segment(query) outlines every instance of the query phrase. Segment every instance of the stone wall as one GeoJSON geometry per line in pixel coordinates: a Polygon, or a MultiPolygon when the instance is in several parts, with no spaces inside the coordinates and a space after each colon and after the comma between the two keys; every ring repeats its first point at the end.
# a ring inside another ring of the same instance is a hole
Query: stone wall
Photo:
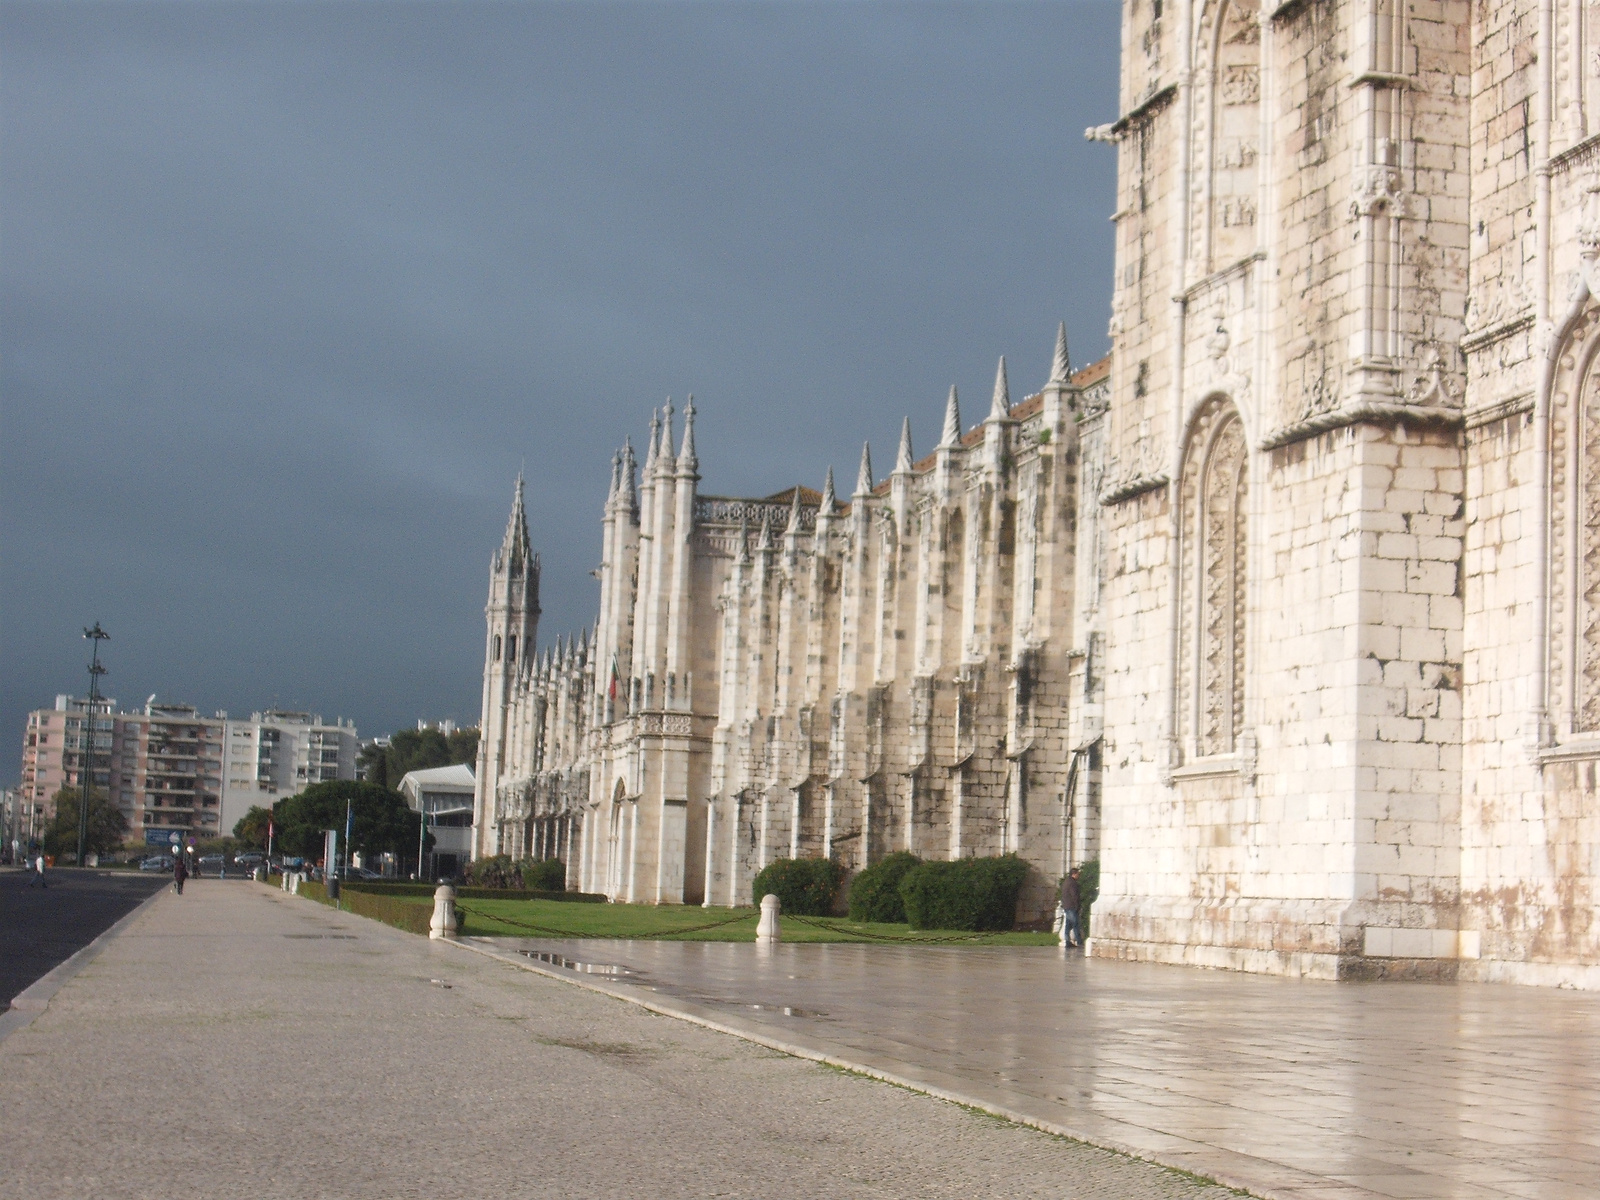
{"type": "Polygon", "coordinates": [[[573,846],[578,886],[646,902],[747,903],[754,873],[780,855],[828,855],[853,872],[899,848],[930,858],[1018,852],[1033,868],[1019,916],[1042,918],[1066,863],[1102,859],[1091,954],[1331,977],[1465,977],[1600,987],[1600,800],[1600,75],[1600,26],[1582,6],[1519,0],[1293,0],[1277,5],[1127,0],[1119,118],[1087,132],[1119,155],[1110,359],[1073,375],[1062,338],[1047,386],[1012,407],[1003,363],[986,419],[966,426],[953,390],[934,452],[916,460],[907,428],[893,471],[878,482],[866,453],[850,495],[794,487],[759,500],[701,496],[691,419],[676,449],[671,410],[653,424],[642,472],[628,447],[618,456],[602,529],[601,611],[594,629],[530,664],[538,579],[517,509],[490,580],[478,849],[573,846]]]}

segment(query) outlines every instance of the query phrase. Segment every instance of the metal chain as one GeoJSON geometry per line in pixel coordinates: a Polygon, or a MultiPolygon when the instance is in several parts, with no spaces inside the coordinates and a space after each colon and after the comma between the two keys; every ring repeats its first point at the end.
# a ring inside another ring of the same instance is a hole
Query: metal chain
{"type": "Polygon", "coordinates": [[[578,939],[589,938],[600,938],[645,940],[665,938],[719,928],[758,918],[759,914],[751,913],[720,921],[684,928],[634,934],[565,931],[542,926],[507,916],[496,915],[469,908],[457,901],[456,906],[457,910],[467,915],[475,916],[482,920],[499,922],[553,937],[578,939]]]}

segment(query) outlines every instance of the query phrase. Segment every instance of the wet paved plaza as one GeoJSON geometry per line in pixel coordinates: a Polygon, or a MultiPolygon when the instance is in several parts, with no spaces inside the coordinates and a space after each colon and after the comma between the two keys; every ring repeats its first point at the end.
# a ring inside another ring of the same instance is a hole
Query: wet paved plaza
{"type": "Polygon", "coordinates": [[[532,967],[805,1052],[833,1059],[1273,1197],[1544,1198],[1600,1198],[1600,995],[1503,985],[1322,982],[1094,960],[1048,948],[952,948],[793,944],[764,951],[750,944],[468,939],[532,967]]]}

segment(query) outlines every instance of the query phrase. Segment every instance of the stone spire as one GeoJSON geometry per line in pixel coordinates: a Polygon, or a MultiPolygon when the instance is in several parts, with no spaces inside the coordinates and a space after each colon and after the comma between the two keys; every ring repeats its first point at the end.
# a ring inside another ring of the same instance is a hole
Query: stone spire
{"type": "Polygon", "coordinates": [[[622,455],[621,482],[621,500],[626,511],[636,512],[638,507],[635,473],[635,455],[631,442],[631,437],[626,437],[622,455]]]}
{"type": "Polygon", "coordinates": [[[800,535],[801,513],[801,491],[798,484],[794,489],[790,516],[785,532],[785,538],[795,538],[800,535]]]}
{"type": "Polygon", "coordinates": [[[684,412],[685,422],[683,439],[677,465],[679,475],[697,475],[698,463],[695,447],[693,423],[696,412],[692,394],[690,394],[684,412]]]}
{"type": "Polygon", "coordinates": [[[818,514],[830,516],[836,512],[837,506],[833,471],[830,465],[827,471],[818,514]]]}
{"type": "Polygon", "coordinates": [[[648,479],[655,465],[659,438],[660,422],[658,410],[653,409],[650,424],[650,434],[644,466],[644,473],[648,479]]]}
{"type": "Polygon", "coordinates": [[[911,429],[908,415],[903,420],[902,430],[894,473],[899,474],[912,472],[914,460],[912,449],[911,429]]]}
{"type": "Polygon", "coordinates": [[[1009,419],[1010,400],[1005,357],[1002,355],[999,359],[991,406],[986,422],[1004,421],[1009,419]]]}
{"type": "Polygon", "coordinates": [[[515,486],[513,506],[508,521],[499,557],[502,564],[513,574],[521,574],[531,558],[531,546],[526,523],[524,491],[525,483],[520,471],[515,486]]]}
{"type": "Polygon", "coordinates": [[[1059,324],[1050,376],[1047,384],[1066,384],[1070,379],[1071,371],[1065,323],[1063,321],[1059,324]]]}
{"type": "Polygon", "coordinates": [[[959,447],[962,432],[957,389],[953,384],[948,397],[942,434],[939,444],[940,449],[959,447]]]}
{"type": "Polygon", "coordinates": [[[770,516],[770,510],[763,506],[761,527],[758,535],[757,552],[762,553],[769,552],[772,547],[772,532],[770,516]]]}
{"type": "Polygon", "coordinates": [[[738,553],[736,557],[739,563],[746,564],[750,563],[748,516],[747,511],[742,509],[740,519],[738,538],[738,553]]]}
{"type": "Polygon", "coordinates": [[[608,513],[613,510],[621,488],[621,471],[622,457],[620,451],[613,453],[611,478],[605,507],[608,513]]]}
{"type": "Polygon", "coordinates": [[[672,444],[673,431],[672,426],[673,408],[669,396],[667,402],[663,407],[660,444],[656,454],[657,473],[670,475],[676,471],[672,444]]]}
{"type": "Polygon", "coordinates": [[[870,453],[870,442],[864,442],[862,455],[853,497],[863,497],[871,494],[873,487],[873,477],[870,453]]]}

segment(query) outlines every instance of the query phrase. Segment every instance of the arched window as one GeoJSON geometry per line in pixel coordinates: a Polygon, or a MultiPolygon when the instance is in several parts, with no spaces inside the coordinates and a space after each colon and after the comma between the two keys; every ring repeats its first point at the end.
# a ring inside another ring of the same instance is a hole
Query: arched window
{"type": "Polygon", "coordinates": [[[493,640],[493,661],[497,662],[501,660],[502,654],[502,640],[500,635],[494,635],[493,640]]]}
{"type": "Polygon", "coordinates": [[[1592,306],[1577,321],[1558,360],[1550,406],[1550,483],[1549,710],[1558,735],[1600,734],[1600,310],[1592,306]]]}
{"type": "Polygon", "coordinates": [[[1242,424],[1234,405],[1220,397],[1208,401],[1193,422],[1181,476],[1178,613],[1180,634],[1178,735],[1185,754],[1201,757],[1233,753],[1243,730],[1244,711],[1248,454],[1242,424]]]}
{"type": "Polygon", "coordinates": [[[511,635],[508,640],[508,644],[507,661],[513,663],[516,661],[517,651],[517,636],[511,635]]]}

